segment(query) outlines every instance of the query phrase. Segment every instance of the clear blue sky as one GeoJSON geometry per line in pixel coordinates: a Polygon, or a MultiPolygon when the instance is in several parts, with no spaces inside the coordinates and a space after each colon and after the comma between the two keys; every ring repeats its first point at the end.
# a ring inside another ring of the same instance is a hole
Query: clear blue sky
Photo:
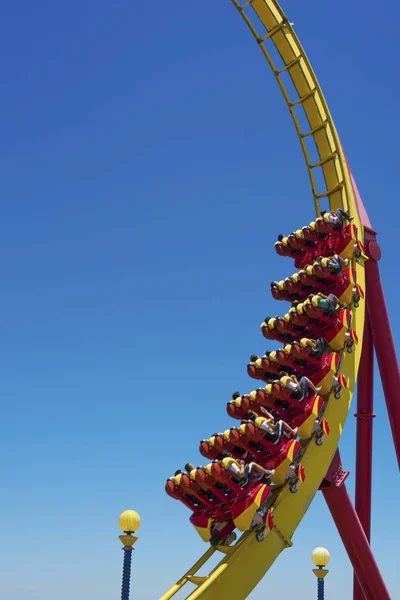
{"type": "MultiPolygon", "coordinates": [[[[2,5],[1,57],[2,159],[1,271],[3,283],[1,331],[2,459],[0,596],[8,600],[85,600],[118,598],[122,557],[117,520],[122,509],[135,508],[142,514],[142,525],[133,564],[133,599],[156,600],[206,548],[188,522],[189,512],[164,494],[164,480],[187,460],[200,461],[197,440],[229,424],[224,405],[234,390],[249,391],[254,386],[245,373],[249,354],[267,349],[258,327],[264,316],[278,307],[269,295],[269,281],[293,273],[293,263],[274,254],[276,234],[309,222],[313,215],[311,196],[299,144],[278,88],[251,35],[229,1],[87,1],[63,3],[22,1],[2,5]]],[[[398,219],[398,68],[398,2],[388,0],[378,20],[375,2],[287,2],[283,6],[298,32],[323,87],[383,251],[381,270],[394,332],[398,331],[398,219]]],[[[260,600],[271,590],[288,600],[295,584],[297,600],[312,598],[316,586],[309,555],[315,545],[327,545],[332,556],[326,599],[351,598],[351,568],[322,498],[318,496],[294,537],[295,546],[283,554],[250,598],[260,600]],[[281,589],[289,571],[291,586],[281,589]]],[[[399,479],[381,388],[377,381],[376,394],[373,546],[394,599],[400,596],[396,567],[397,556],[399,479]]],[[[345,466],[354,472],[354,418],[350,416],[340,445],[345,466]]]]}

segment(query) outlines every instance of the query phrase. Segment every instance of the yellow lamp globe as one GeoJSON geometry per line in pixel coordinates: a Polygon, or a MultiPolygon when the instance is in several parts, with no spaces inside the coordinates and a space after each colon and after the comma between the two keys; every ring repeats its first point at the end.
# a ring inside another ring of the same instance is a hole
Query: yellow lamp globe
{"type": "Polygon", "coordinates": [[[318,567],[323,567],[327,566],[330,560],[330,554],[328,550],[322,547],[316,547],[312,552],[312,553],[311,557],[314,564],[318,567]]]}
{"type": "Polygon", "coordinates": [[[139,529],[141,520],[139,515],[136,511],[130,510],[126,510],[120,515],[119,520],[119,526],[121,530],[127,533],[134,533],[139,529]]]}

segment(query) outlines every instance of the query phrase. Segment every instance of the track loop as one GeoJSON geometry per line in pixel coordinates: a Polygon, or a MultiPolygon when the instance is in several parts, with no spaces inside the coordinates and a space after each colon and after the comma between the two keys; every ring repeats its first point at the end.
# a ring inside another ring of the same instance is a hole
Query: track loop
{"type": "Polygon", "coordinates": [[[237,0],[232,1],[257,41],[280,87],[293,120],[307,165],[317,216],[322,208],[320,200],[328,197],[331,209],[341,208],[352,210],[345,180],[347,168],[336,130],[329,114],[325,99],[309,62],[291,24],[285,16],[277,3],[271,0],[252,0],[241,5],[237,0]],[[267,43],[273,44],[282,62],[282,66],[276,66],[267,43]],[[294,88],[298,97],[292,99],[282,76],[286,73],[290,79],[290,88],[294,88]],[[310,157],[311,152],[319,154],[319,161],[313,163],[310,157]],[[305,120],[309,123],[310,130],[302,131],[301,123],[305,120]],[[318,184],[323,179],[326,190],[318,190],[318,184]],[[314,141],[314,149],[307,145],[307,137],[314,141]],[[321,169],[320,176],[316,174],[316,169],[321,169]],[[298,114],[295,109],[300,109],[303,114],[298,114]]]}

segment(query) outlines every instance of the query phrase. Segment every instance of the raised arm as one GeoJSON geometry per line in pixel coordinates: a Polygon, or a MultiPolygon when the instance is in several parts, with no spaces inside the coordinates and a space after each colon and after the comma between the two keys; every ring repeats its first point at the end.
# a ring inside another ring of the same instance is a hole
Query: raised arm
{"type": "Polygon", "coordinates": [[[260,407],[260,411],[268,417],[269,419],[274,420],[274,419],[273,415],[266,410],[265,407],[261,406],[260,407]]]}

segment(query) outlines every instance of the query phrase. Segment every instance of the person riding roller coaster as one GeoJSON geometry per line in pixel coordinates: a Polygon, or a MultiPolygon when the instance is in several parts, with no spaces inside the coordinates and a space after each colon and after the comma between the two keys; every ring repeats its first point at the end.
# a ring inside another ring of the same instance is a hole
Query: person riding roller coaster
{"type": "Polygon", "coordinates": [[[340,275],[349,264],[349,260],[341,258],[339,255],[336,254],[332,257],[318,257],[314,264],[322,267],[330,269],[333,275],[340,275]]]}
{"type": "Polygon", "coordinates": [[[286,372],[282,371],[279,375],[280,378],[279,381],[282,388],[285,388],[291,391],[291,397],[299,402],[302,402],[308,398],[313,391],[316,395],[321,389],[321,387],[315,387],[311,380],[303,375],[298,382],[297,377],[293,373],[290,377],[286,372]]]}
{"type": "Polygon", "coordinates": [[[276,421],[273,415],[267,411],[264,407],[260,406],[259,408],[262,413],[266,415],[266,418],[258,416],[255,412],[250,412],[246,414],[247,422],[252,422],[257,428],[262,429],[265,433],[265,439],[275,445],[278,445],[281,440],[285,436],[289,439],[297,436],[298,428],[292,429],[285,421],[281,420],[276,421]]]}
{"type": "Polygon", "coordinates": [[[337,297],[333,294],[330,294],[327,296],[319,292],[318,294],[312,295],[309,296],[309,299],[314,306],[318,308],[322,309],[324,314],[329,317],[333,317],[338,310],[346,308],[348,304],[341,303],[337,297]]]}
{"type": "Polygon", "coordinates": [[[243,488],[247,487],[251,483],[258,482],[265,477],[267,483],[269,484],[269,478],[273,476],[275,472],[274,468],[271,470],[265,469],[255,462],[251,462],[247,464],[242,460],[238,460],[231,457],[228,452],[224,452],[221,456],[222,457],[221,464],[225,469],[233,473],[239,481],[239,485],[243,488]]]}
{"type": "Polygon", "coordinates": [[[343,228],[345,218],[349,223],[355,218],[340,208],[335,211],[326,212],[325,210],[321,211],[321,216],[324,221],[333,225],[333,229],[339,231],[343,228]]]}
{"type": "Polygon", "coordinates": [[[308,348],[310,356],[316,359],[321,359],[325,352],[326,343],[323,337],[315,339],[317,340],[313,340],[306,338],[302,338],[300,341],[300,346],[304,348],[308,348]]]}

